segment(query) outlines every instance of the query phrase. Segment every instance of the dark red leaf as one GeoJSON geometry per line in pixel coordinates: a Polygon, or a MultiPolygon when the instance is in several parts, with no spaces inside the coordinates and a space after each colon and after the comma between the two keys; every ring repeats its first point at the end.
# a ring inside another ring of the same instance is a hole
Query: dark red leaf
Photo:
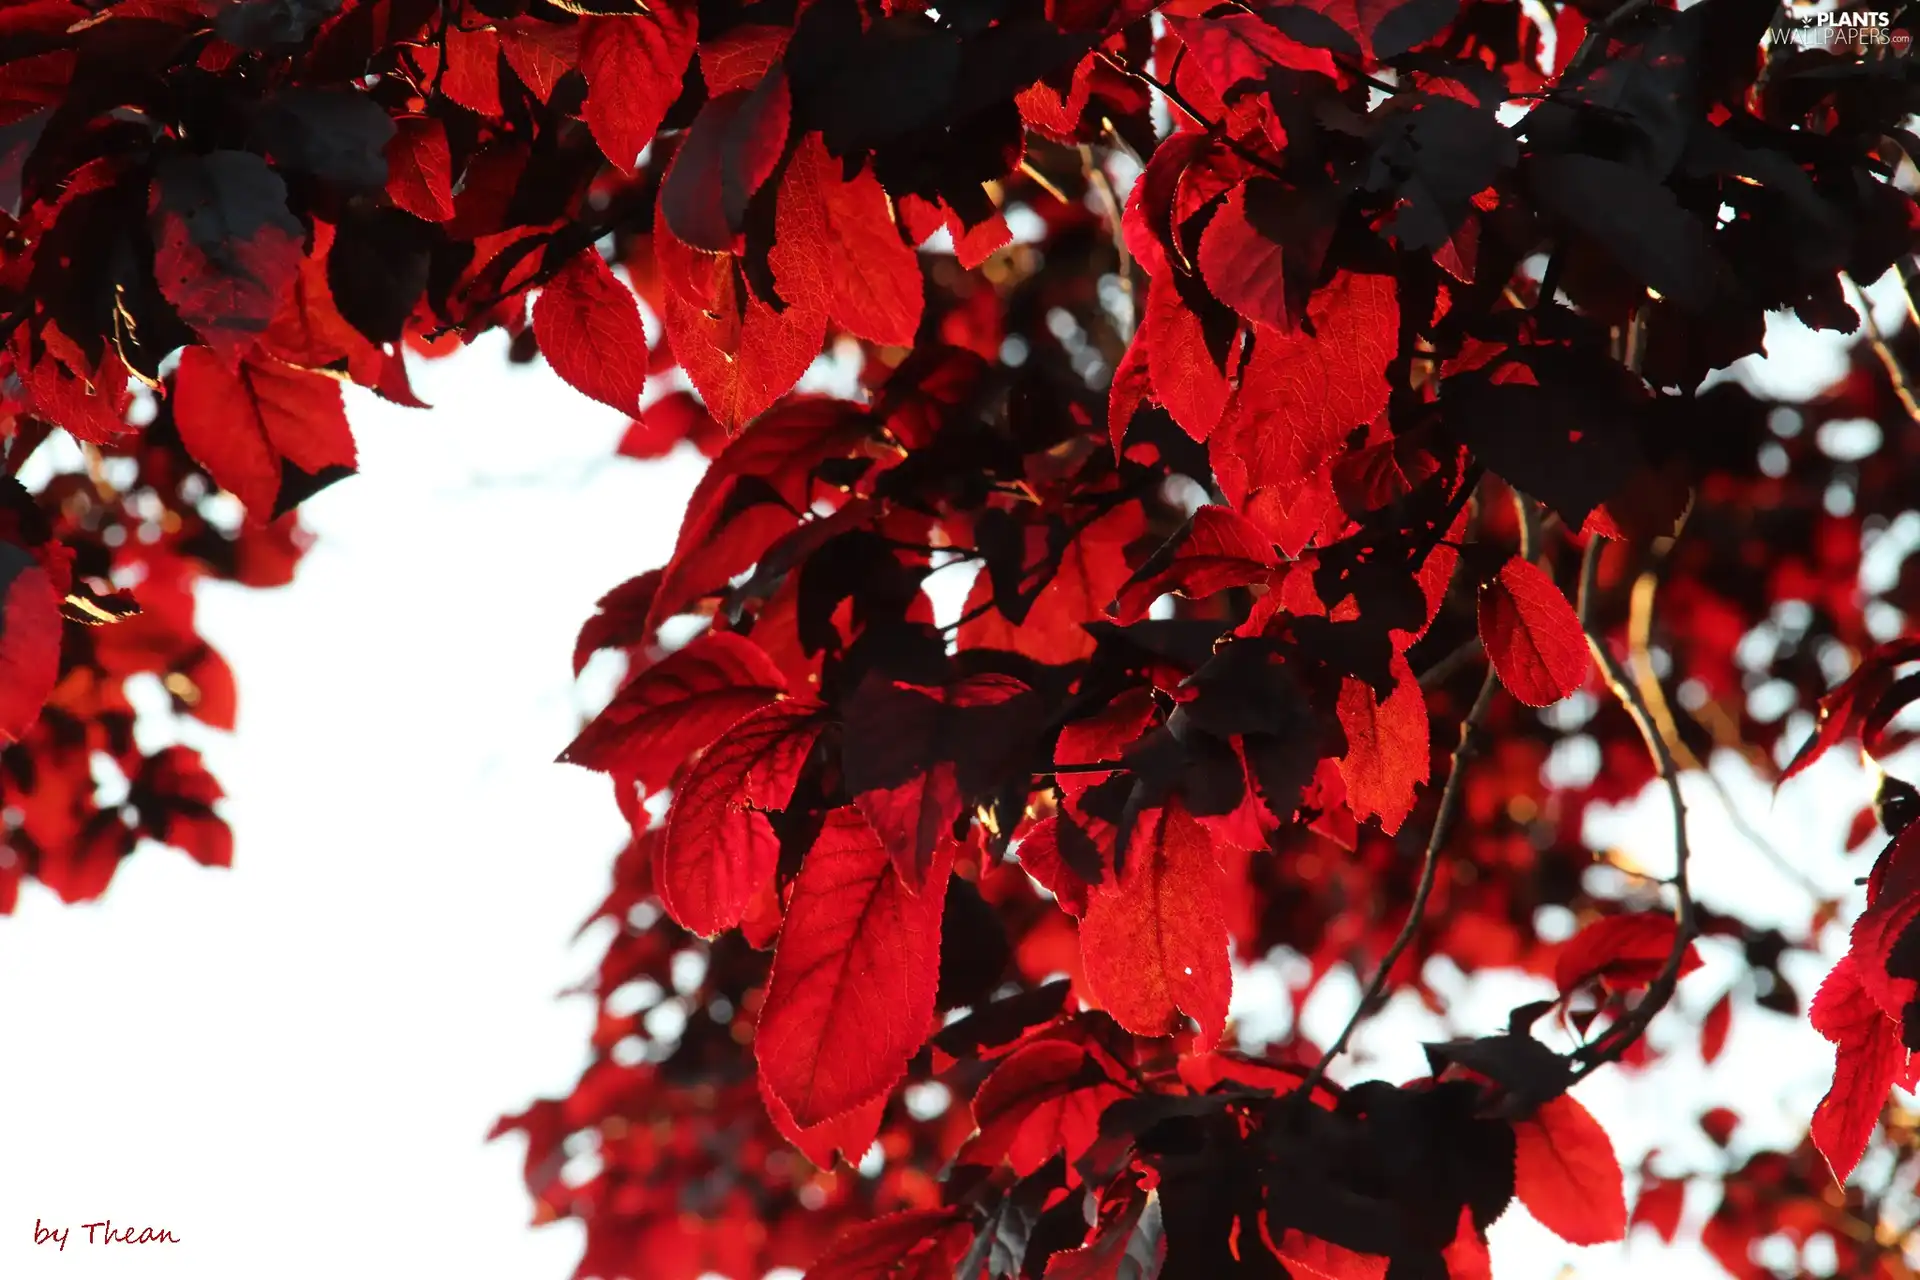
{"type": "Polygon", "coordinates": [[[776,69],[751,90],[737,90],[713,96],[697,115],[662,185],[659,204],[666,224],[681,242],[696,249],[717,253],[732,251],[744,224],[747,202],[773,172],[785,148],[791,107],[785,76],[776,69]]]}
{"type": "Polygon", "coordinates": [[[865,680],[841,708],[846,729],[842,761],[847,789],[890,852],[905,884],[920,892],[936,849],[967,805],[1000,783],[1007,770],[1022,764],[1037,722],[1038,700],[1026,684],[1005,675],[980,675],[932,688],[891,681],[876,673],[865,680]]]}
{"type": "Polygon", "coordinates": [[[261,158],[248,152],[225,150],[199,155],[169,153],[156,165],[149,207],[155,246],[155,273],[161,292],[228,369],[234,369],[273,320],[299,269],[304,229],[288,209],[286,186],[261,158]]]}

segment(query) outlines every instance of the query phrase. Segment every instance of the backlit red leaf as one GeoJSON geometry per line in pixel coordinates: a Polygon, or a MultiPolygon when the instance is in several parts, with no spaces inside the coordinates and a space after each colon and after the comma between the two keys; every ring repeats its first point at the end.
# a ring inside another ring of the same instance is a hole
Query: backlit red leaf
{"type": "Polygon", "coordinates": [[[1514,1122],[1516,1144],[1515,1193],[1535,1219],[1571,1244],[1589,1245],[1622,1239],[1627,1225],[1622,1173],[1607,1133],[1580,1102],[1564,1094],[1541,1107],[1531,1118],[1514,1122]]]}
{"type": "Polygon", "coordinates": [[[1170,592],[1197,599],[1228,589],[1267,581],[1279,567],[1280,560],[1270,540],[1260,530],[1228,507],[1211,505],[1199,507],[1185,528],[1153,554],[1120,590],[1115,605],[1119,622],[1129,625],[1145,616],[1155,600],[1170,592]]]}
{"type": "Polygon", "coordinates": [[[1234,188],[1207,226],[1199,244],[1198,267],[1211,292],[1249,321],[1277,330],[1290,327],[1281,246],[1251,222],[1248,213],[1249,186],[1244,184],[1234,188]]]}
{"type": "Polygon", "coordinates": [[[1155,398],[1195,440],[1205,440],[1220,421],[1230,390],[1221,360],[1210,350],[1201,319],[1185,304],[1170,275],[1155,279],[1149,287],[1144,317],[1134,342],[1146,344],[1148,369],[1155,398]]]}
{"type": "Polygon", "coordinates": [[[1176,801],[1142,819],[1118,882],[1093,887],[1079,933],[1088,984],[1100,1004],[1123,1026],[1139,1035],[1164,1036],[1178,1030],[1183,1014],[1199,1023],[1199,1047],[1211,1047],[1223,1030],[1232,987],[1227,930],[1219,900],[1219,864],[1209,832],[1176,801]]]}
{"type": "Polygon", "coordinates": [[[388,164],[387,193],[396,206],[424,220],[437,223],[454,217],[450,150],[443,121],[423,116],[397,118],[395,136],[388,142],[385,152],[388,164]]]}
{"type": "MultiPolygon", "coordinates": [[[[1606,990],[1616,992],[1640,989],[1653,982],[1669,960],[1679,929],[1672,915],[1653,911],[1606,916],[1590,923],[1565,944],[1555,962],[1554,977],[1563,994],[1569,994],[1588,981],[1598,980],[1606,990]]],[[[1689,942],[1678,973],[1683,977],[1701,967],[1694,943],[1689,942]]]]}
{"type": "Polygon", "coordinates": [[[695,763],[674,797],[656,867],[657,889],[668,912],[688,930],[710,938],[740,922],[755,892],[772,881],[780,846],[765,812],[785,807],[822,723],[817,705],[782,700],[750,713],[723,733],[695,763]]]}
{"type": "Polygon", "coordinates": [[[1481,586],[1478,603],[1479,633],[1502,684],[1521,701],[1532,706],[1548,706],[1570,695],[1585,682],[1592,661],[1577,614],[1550,577],[1533,563],[1514,556],[1494,580],[1481,586]]]}
{"type": "Polygon", "coordinates": [[[174,413],[182,444],[216,481],[240,500],[252,520],[263,522],[273,516],[282,481],[282,459],[311,474],[333,467],[352,467],[357,459],[337,379],[260,355],[248,357],[235,371],[203,347],[185,349],[174,380],[174,413]]]}
{"type": "Polygon", "coordinates": [[[1395,682],[1388,696],[1381,699],[1367,683],[1352,677],[1343,678],[1337,706],[1349,748],[1338,764],[1356,820],[1377,816],[1384,831],[1393,835],[1414,807],[1416,786],[1429,780],[1429,733],[1425,698],[1404,655],[1394,654],[1391,669],[1395,682]]]}
{"type": "Polygon", "coordinates": [[[556,373],[581,393],[629,415],[637,414],[648,371],[648,344],[636,297],[615,275],[596,249],[589,247],[574,257],[541,291],[532,308],[533,325],[543,353],[556,373]]]}
{"type": "Polygon", "coordinates": [[[961,1209],[907,1209],[844,1230],[806,1273],[808,1280],[896,1280],[937,1274],[942,1267],[950,1274],[972,1235],[972,1228],[961,1209]]]}
{"type": "Polygon", "coordinates": [[[59,597],[45,569],[26,550],[10,542],[0,541],[0,743],[17,741],[30,730],[55,685],[59,670],[62,626],[59,597]]]}
{"type": "Polygon", "coordinates": [[[586,17],[581,29],[580,68],[589,86],[582,113],[602,153],[623,172],[633,173],[639,153],[651,142],[667,111],[678,97],[696,45],[698,26],[695,9],[662,3],[645,8],[641,13],[586,17]]]}
{"type": "Polygon", "coordinates": [[[785,688],[785,678],[757,644],[737,633],[707,633],[630,679],[560,756],[560,761],[636,779],[647,792],[663,788],[691,754],[713,742],[728,726],[779,696],[785,688]]]}
{"type": "Polygon", "coordinates": [[[886,193],[870,169],[863,169],[850,181],[843,180],[841,163],[829,155],[819,133],[808,133],[788,162],[779,196],[775,244],[769,258],[782,299],[823,308],[834,321],[856,335],[881,344],[912,345],[923,308],[924,285],[917,253],[900,236],[886,193]]]}
{"type": "Polygon", "coordinates": [[[1292,1275],[1305,1280],[1385,1280],[1391,1262],[1387,1257],[1362,1254],[1290,1228],[1276,1241],[1274,1251],[1292,1275]]]}
{"type": "Polygon", "coordinates": [[[1390,277],[1344,273],[1311,296],[1304,329],[1286,332],[1264,329],[1256,334],[1231,405],[1227,408],[1216,445],[1232,453],[1244,465],[1248,489],[1288,488],[1299,484],[1337,453],[1350,433],[1373,420],[1386,406],[1389,392],[1384,370],[1396,351],[1399,316],[1395,284],[1390,277]]]}
{"type": "Polygon", "coordinates": [[[884,844],[855,810],[843,808],[832,813],[803,862],[782,927],[754,1045],[760,1073],[798,1125],[809,1127],[862,1105],[893,1087],[930,1032],[939,970],[944,881],[951,859],[939,859],[920,893],[911,893],[895,872],[884,844]]]}
{"type": "Polygon", "coordinates": [[[1886,1015],[1862,984],[1858,960],[1849,953],[1828,973],[1813,1001],[1808,1015],[1813,1028],[1836,1047],[1836,1059],[1833,1083],[1816,1108],[1811,1121],[1811,1137],[1838,1182],[1844,1182],[1858,1164],[1878,1123],[1890,1089],[1907,1071],[1910,1054],[1901,1041],[1898,1024],[1886,1015]]]}

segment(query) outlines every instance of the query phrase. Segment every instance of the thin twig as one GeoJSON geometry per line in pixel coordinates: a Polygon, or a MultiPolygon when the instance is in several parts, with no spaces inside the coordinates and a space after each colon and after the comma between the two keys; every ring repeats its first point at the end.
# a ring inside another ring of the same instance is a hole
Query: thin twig
{"type": "Polygon", "coordinates": [[[1737,833],[1779,871],[1820,902],[1828,896],[1748,823],[1722,780],[1686,744],[1666,694],[1651,661],[1651,636],[1654,602],[1659,582],[1657,569],[1648,569],[1636,579],[1630,598],[1628,664],[1638,690],[1646,704],[1660,734],[1681,769],[1700,773],[1711,786],[1737,833]]]}
{"type": "Polygon", "coordinates": [[[1920,423],[1920,402],[1916,397],[1905,369],[1887,342],[1873,314],[1871,303],[1864,291],[1851,276],[1843,274],[1842,278],[1856,300],[1869,341],[1887,374],[1897,397],[1911,420],[1920,423]]]}
{"type": "Polygon", "coordinates": [[[1463,798],[1465,766],[1478,749],[1482,723],[1496,686],[1496,675],[1490,663],[1476,698],[1464,720],[1425,849],[1420,877],[1405,922],[1341,1032],[1319,1060],[1300,1091],[1306,1097],[1322,1081],[1332,1062],[1343,1052],[1355,1030],[1382,995],[1392,969],[1417,936],[1437,874],[1440,852],[1451,832],[1463,798]]]}
{"type": "Polygon", "coordinates": [[[1271,161],[1244,145],[1227,133],[1224,122],[1210,120],[1199,112],[1172,83],[1161,81],[1150,74],[1140,70],[1103,49],[1098,55],[1122,74],[1130,76],[1161,92],[1172,105],[1186,115],[1210,135],[1220,141],[1244,160],[1272,176],[1283,176],[1283,170],[1271,161]]]}
{"type": "MultiPolygon", "coordinates": [[[[1133,281],[1131,256],[1125,241],[1122,204],[1111,180],[1087,143],[1078,147],[1086,179],[1099,196],[1111,227],[1113,243],[1117,257],[1116,276],[1131,305],[1137,296],[1133,281]]],[[[1121,334],[1123,341],[1131,342],[1138,315],[1138,307],[1134,306],[1126,332],[1121,334]]],[[[1112,132],[1110,122],[1103,120],[1108,132],[1112,132]]]]}
{"type": "Polygon", "coordinates": [[[1676,938],[1664,966],[1636,1007],[1597,1039],[1574,1054],[1580,1065],[1573,1071],[1573,1081],[1582,1079],[1600,1066],[1618,1059],[1635,1043],[1673,995],[1685,956],[1696,934],[1695,906],[1689,886],[1690,849],[1677,763],[1632,677],[1607,645],[1594,622],[1598,567],[1605,540],[1597,538],[1590,541],[1582,562],[1577,611],[1591,651],[1612,692],[1635,723],[1654,762],[1658,776],[1668,792],[1673,812],[1676,864],[1674,873],[1676,938]]]}

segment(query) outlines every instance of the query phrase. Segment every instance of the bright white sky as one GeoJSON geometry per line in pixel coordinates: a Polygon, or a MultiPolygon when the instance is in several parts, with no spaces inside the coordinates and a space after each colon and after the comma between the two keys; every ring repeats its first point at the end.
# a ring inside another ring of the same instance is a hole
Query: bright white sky
{"type": "MultiPolygon", "coordinates": [[[[572,639],[602,591],[665,559],[700,461],[686,452],[645,466],[611,457],[624,421],[562,386],[543,366],[507,367],[498,333],[461,358],[416,366],[415,384],[434,412],[400,411],[359,393],[352,403],[363,471],[305,507],[320,539],[291,588],[262,592],[212,585],[200,596],[204,631],[233,662],[242,692],[238,734],[185,731],[229,789],[237,866],[220,874],[156,846],[137,853],[100,904],[66,908],[33,884],[0,930],[0,1022],[11,1038],[0,1067],[0,1276],[242,1280],[428,1275],[477,1280],[566,1280],[581,1251],[574,1226],[529,1229],[518,1142],[482,1142],[496,1115],[566,1091],[584,1063],[591,1006],[554,995],[590,969],[596,939],[569,940],[604,891],[621,821],[601,780],[553,761],[589,700],[569,679],[572,639]],[[86,1246],[81,1223],[171,1229],[179,1246],[86,1246]],[[64,1252],[32,1243],[35,1224],[73,1228],[64,1252]]],[[[1706,1163],[1694,1116],[1729,1100],[1753,1117],[1739,1144],[1791,1138],[1822,1091],[1832,1058],[1806,1025],[1762,1015],[1736,1019],[1729,1048],[1711,1076],[1684,1060],[1632,1089],[1607,1072],[1580,1094],[1621,1138],[1630,1163],[1655,1133],[1675,1160],[1706,1163]]],[[[1841,865],[1835,846],[1865,787],[1842,762],[1823,766],[1768,808],[1764,792],[1731,779],[1773,840],[1824,882],[1843,886],[1861,867],[1841,865]]],[[[1718,1275],[1695,1251],[1657,1257],[1647,1244],[1568,1250],[1514,1210],[1494,1233],[1501,1280],[1545,1280],[1565,1261],[1595,1280],[1654,1264],[1665,1278],[1718,1275]]],[[[1710,792],[1694,792],[1696,877],[1706,901],[1725,906],[1799,900],[1728,828],[1710,792]]],[[[1357,1045],[1405,1050],[1362,1066],[1396,1080],[1423,1068],[1409,1033],[1446,1034],[1422,1013],[1404,1009],[1357,1045]]],[[[1514,981],[1464,1007],[1455,1031],[1491,1032],[1532,990],[1514,981]]],[[[1666,822],[1650,801],[1615,824],[1656,871],[1666,822]]],[[[1270,974],[1243,976],[1235,1015],[1256,1027],[1280,1015],[1270,974]]],[[[1333,981],[1305,1012],[1309,1033],[1331,1035],[1357,988],[1333,981]]],[[[1682,994],[1699,1011],[1718,995],[1733,958],[1715,953],[1682,994]]],[[[1834,358],[1791,324],[1780,327],[1798,375],[1834,358]]],[[[1818,965],[1794,977],[1810,994],[1818,965]]]]}

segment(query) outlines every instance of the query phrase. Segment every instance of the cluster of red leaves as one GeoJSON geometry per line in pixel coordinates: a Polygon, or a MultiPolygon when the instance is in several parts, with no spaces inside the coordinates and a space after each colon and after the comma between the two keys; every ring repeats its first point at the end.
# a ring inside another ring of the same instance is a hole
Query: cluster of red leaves
{"type": "MultiPolygon", "coordinates": [[[[117,681],[147,671],[217,722],[219,666],[191,637],[190,582],[210,570],[258,582],[257,547],[291,547],[287,511],[355,465],[342,384],[412,405],[403,352],[500,327],[584,394],[635,418],[621,451],[646,458],[690,440],[712,457],[668,563],[610,591],[582,633],[575,663],[619,650],[628,676],[563,757],[609,775],[635,835],[616,867],[594,1063],[572,1095],[516,1116],[541,1211],[587,1221],[585,1276],[687,1277],[808,1265],[817,1277],[1486,1276],[1485,1231],[1514,1198],[1573,1243],[1618,1238],[1629,1219],[1612,1143],[1566,1088],[1592,1069],[1673,1051],[1640,1034],[1697,958],[1658,888],[1606,875],[1580,841],[1588,807],[1635,796],[1655,774],[1634,722],[1592,670],[1594,645],[1633,654],[1674,755],[1735,748],[1769,771],[1785,720],[1745,696],[1763,682],[1814,706],[1832,654],[1869,647],[1868,607],[1910,609],[1904,584],[1867,601],[1855,574],[1863,534],[1904,510],[1919,440],[1870,352],[1833,392],[1785,407],[1705,376],[1759,349],[1770,310],[1851,332],[1841,273],[1870,281],[1913,253],[1920,210],[1889,178],[1900,122],[1920,104],[1908,62],[1763,47],[1773,0],[1557,9],[1551,31],[1507,0],[1249,5],[1125,0],[674,0],[35,0],[0,11],[0,310],[14,469],[53,426],[139,468],[137,493],[44,491],[0,528],[0,713],[34,875],[91,892],[142,833],[223,860],[213,784],[184,752],[130,755],[117,681]],[[1302,956],[1295,1009],[1336,969],[1377,970],[1442,1008],[1422,964],[1525,969],[1559,988],[1494,1034],[1429,1046],[1426,1079],[1338,1085],[1303,1036],[1235,1048],[1233,960],[1302,956]],[[134,578],[141,618],[85,632],[57,617],[134,578]],[[97,812],[85,761],[104,749],[129,775],[127,804],[97,812]],[[1820,426],[1867,417],[1883,437],[1864,458],[1823,453],[1820,426]],[[860,385],[846,400],[794,389],[828,346],[860,385]],[[206,476],[240,500],[246,523],[223,538],[199,513],[206,476]],[[1530,1030],[1550,1009],[1575,1048],[1557,1053],[1530,1030]],[[1586,928],[1560,946],[1539,925],[1568,915],[1586,928]],[[153,421],[132,426],[133,383],[152,392],[153,421]]],[[[1854,954],[1813,1015],[1841,1048],[1841,1086],[1815,1128],[1836,1167],[1873,1138],[1905,1009],[1906,859],[1889,854],[1854,954]]],[[[1745,967],[1699,1031],[1701,1056],[1718,1057],[1735,1007],[1798,1014],[1782,958],[1814,943],[1827,903],[1795,937],[1701,907],[1680,917],[1745,967]]],[[[1757,1236],[1809,1221],[1812,1183],[1761,1161],[1728,1175],[1711,1247],[1739,1273],[1757,1236]]],[[[1815,750],[1854,733],[1878,742],[1908,687],[1870,672],[1831,695],[1815,750]]],[[[1670,1172],[1644,1180],[1645,1219],[1671,1235],[1670,1172]]]]}

